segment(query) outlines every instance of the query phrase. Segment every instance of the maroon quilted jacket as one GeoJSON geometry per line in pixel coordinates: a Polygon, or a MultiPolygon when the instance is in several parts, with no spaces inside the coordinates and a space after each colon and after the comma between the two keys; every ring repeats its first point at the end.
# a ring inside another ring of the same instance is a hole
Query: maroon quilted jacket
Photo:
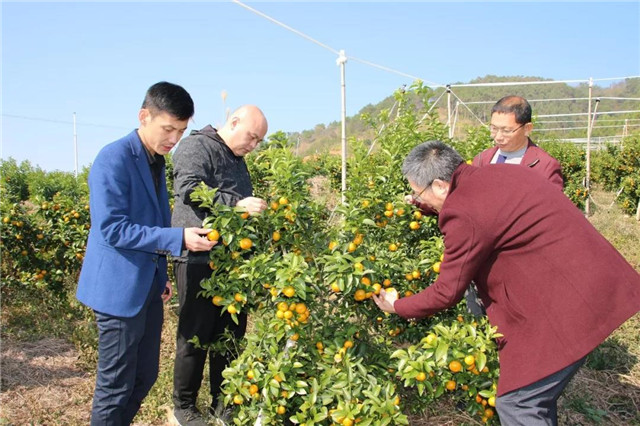
{"type": "Polygon", "coordinates": [[[403,318],[422,318],[453,306],[461,300],[469,282],[475,281],[491,322],[505,336],[499,339],[500,378],[498,385],[498,395],[523,387],[558,371],[588,354],[622,323],[640,310],[640,276],[570,201],[567,197],[546,179],[521,167],[502,164],[479,167],[461,164],[453,175],[449,194],[439,215],[439,226],[444,236],[445,252],[438,279],[421,293],[395,301],[395,309],[403,318]]]}

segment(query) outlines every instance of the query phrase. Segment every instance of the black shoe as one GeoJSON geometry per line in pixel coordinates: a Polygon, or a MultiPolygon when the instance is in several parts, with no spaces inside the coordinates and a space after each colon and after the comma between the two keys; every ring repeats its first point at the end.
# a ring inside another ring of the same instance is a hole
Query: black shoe
{"type": "Polygon", "coordinates": [[[190,407],[185,409],[174,408],[173,414],[176,421],[178,425],[183,426],[208,426],[208,424],[205,420],[201,413],[194,407],[190,407]]]}

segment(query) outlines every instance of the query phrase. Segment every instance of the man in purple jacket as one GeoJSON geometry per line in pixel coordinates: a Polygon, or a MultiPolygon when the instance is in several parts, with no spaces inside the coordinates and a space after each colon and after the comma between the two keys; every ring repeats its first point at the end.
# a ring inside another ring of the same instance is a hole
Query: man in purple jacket
{"type": "Polygon", "coordinates": [[[487,149],[478,154],[473,160],[473,165],[480,167],[490,164],[503,163],[521,165],[529,168],[547,179],[562,191],[563,185],[563,179],[559,162],[531,141],[529,136],[533,130],[531,105],[524,98],[517,96],[504,96],[493,106],[491,114],[490,132],[496,146],[487,149]]]}
{"type": "Polygon", "coordinates": [[[445,238],[445,252],[438,279],[430,286],[416,295],[399,299],[396,293],[381,292],[374,300],[382,310],[408,318],[423,318],[456,305],[461,299],[470,281],[474,280],[490,321],[503,336],[498,342],[500,369],[496,406],[503,425],[557,425],[557,398],[590,352],[621,324],[640,310],[640,275],[595,229],[565,195],[546,179],[523,168],[497,164],[479,168],[467,165],[454,149],[437,140],[418,145],[405,159],[403,171],[417,199],[439,213],[439,226],[445,238]]]}

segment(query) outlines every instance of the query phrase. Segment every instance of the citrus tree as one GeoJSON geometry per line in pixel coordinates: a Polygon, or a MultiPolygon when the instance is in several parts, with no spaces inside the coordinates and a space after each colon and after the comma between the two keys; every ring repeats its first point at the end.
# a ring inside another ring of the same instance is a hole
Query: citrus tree
{"type": "Polygon", "coordinates": [[[254,323],[235,361],[225,370],[223,388],[226,403],[233,406],[235,424],[252,424],[259,418],[263,424],[408,424],[407,411],[423,409],[445,394],[461,400],[469,411],[488,422],[494,421],[493,402],[497,373],[495,331],[486,321],[469,317],[463,305],[423,321],[408,322],[395,315],[383,314],[370,299],[383,288],[406,296],[422,290],[436,279],[442,259],[443,243],[434,218],[425,216],[403,200],[409,188],[399,172],[405,155],[418,143],[432,139],[444,139],[446,130],[432,115],[425,114],[430,91],[418,84],[411,89],[422,96],[423,103],[406,103],[406,93],[396,93],[400,112],[393,118],[384,110],[380,116],[366,118],[378,131],[375,141],[350,141],[349,184],[345,203],[331,209],[315,195],[309,181],[323,177],[327,186],[335,185],[335,173],[312,160],[295,157],[288,148],[286,139],[282,133],[248,159],[257,195],[268,200],[269,208],[260,216],[251,216],[241,210],[213,203],[214,190],[202,186],[191,195],[211,212],[203,225],[211,229],[209,238],[219,241],[210,254],[212,277],[202,282],[202,294],[234,318],[241,312],[250,313],[254,323]]]}

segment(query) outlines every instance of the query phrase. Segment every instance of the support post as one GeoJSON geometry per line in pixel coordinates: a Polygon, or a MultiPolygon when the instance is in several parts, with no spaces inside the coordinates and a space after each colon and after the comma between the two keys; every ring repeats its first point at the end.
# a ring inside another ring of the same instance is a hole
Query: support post
{"type": "Polygon", "coordinates": [[[585,187],[587,191],[587,197],[585,203],[585,214],[588,216],[590,213],[590,166],[591,134],[591,108],[592,98],[593,78],[589,78],[588,95],[588,112],[587,135],[586,162],[586,166],[585,187]]]}
{"type": "Polygon", "coordinates": [[[451,86],[447,84],[446,88],[447,96],[447,118],[448,134],[450,139],[452,138],[451,123],[451,86]]]}
{"type": "Polygon", "coordinates": [[[346,93],[345,70],[345,66],[347,59],[344,50],[340,50],[339,56],[336,62],[340,66],[341,78],[341,116],[342,124],[341,129],[342,151],[342,168],[341,177],[342,181],[341,190],[342,195],[341,197],[343,205],[346,200],[346,163],[347,153],[346,130],[346,93]]]}
{"type": "Polygon", "coordinates": [[[75,175],[76,180],[78,176],[78,153],[77,140],[76,119],[76,114],[77,113],[73,112],[73,128],[74,150],[74,155],[75,175]]]}

